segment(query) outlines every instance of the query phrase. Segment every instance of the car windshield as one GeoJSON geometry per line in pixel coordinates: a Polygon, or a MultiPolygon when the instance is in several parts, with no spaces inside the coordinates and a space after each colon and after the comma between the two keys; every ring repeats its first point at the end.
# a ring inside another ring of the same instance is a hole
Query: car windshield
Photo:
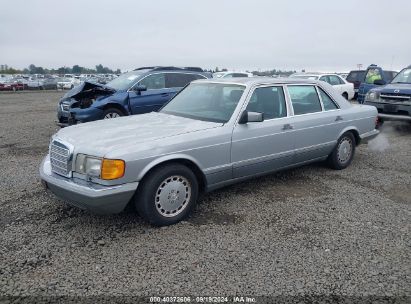
{"type": "Polygon", "coordinates": [[[215,72],[217,73],[213,73],[213,77],[215,78],[219,78],[225,75],[227,73],[225,72],[215,72]]]}
{"type": "Polygon", "coordinates": [[[214,122],[225,123],[230,119],[245,89],[245,86],[239,85],[220,83],[192,83],[182,91],[165,106],[160,112],[173,115],[206,121],[214,122]]]}
{"type": "Polygon", "coordinates": [[[407,69],[403,69],[400,73],[398,73],[392,81],[391,83],[411,83],[411,68],[405,68],[407,69]]]}
{"type": "Polygon", "coordinates": [[[148,71],[146,70],[139,70],[135,71],[131,71],[126,73],[121,74],[120,76],[107,83],[106,86],[107,86],[116,90],[126,90],[130,88],[136,81],[139,76],[148,71]]]}

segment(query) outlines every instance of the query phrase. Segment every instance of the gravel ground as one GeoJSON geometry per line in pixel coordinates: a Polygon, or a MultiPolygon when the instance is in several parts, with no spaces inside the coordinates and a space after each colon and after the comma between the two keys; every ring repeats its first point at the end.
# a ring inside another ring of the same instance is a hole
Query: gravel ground
{"type": "Polygon", "coordinates": [[[38,176],[38,168],[42,158],[46,154],[50,136],[58,129],[54,124],[57,100],[63,92],[35,92],[31,93],[0,94],[0,296],[118,296],[141,295],[148,296],[169,295],[173,296],[202,295],[214,296],[253,295],[289,296],[328,295],[360,297],[375,296],[410,299],[411,293],[410,261],[411,177],[411,125],[398,123],[385,124],[380,135],[371,143],[359,147],[352,165],[344,171],[332,171],[320,163],[256,179],[219,190],[203,196],[193,215],[187,221],[165,228],[153,228],[131,211],[113,216],[98,216],[70,207],[42,189],[38,176]]]}

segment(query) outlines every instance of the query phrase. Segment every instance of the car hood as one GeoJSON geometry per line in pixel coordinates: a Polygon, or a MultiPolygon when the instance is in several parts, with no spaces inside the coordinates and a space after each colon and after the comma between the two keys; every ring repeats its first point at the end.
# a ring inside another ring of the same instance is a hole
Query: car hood
{"type": "Polygon", "coordinates": [[[397,94],[411,95],[411,84],[395,83],[391,83],[380,87],[373,88],[372,90],[373,92],[397,94]]]}
{"type": "Polygon", "coordinates": [[[181,117],[162,113],[153,112],[151,113],[124,117],[106,120],[102,120],[76,125],[62,129],[55,135],[55,139],[59,139],[74,146],[76,151],[102,157],[108,152],[126,147],[132,144],[154,141],[175,136],[199,131],[222,126],[222,123],[208,122],[181,117]]]}
{"type": "MultiPolygon", "coordinates": [[[[86,81],[85,81],[80,84],[67,92],[62,98],[61,100],[65,100],[73,98],[75,99],[76,97],[85,93],[88,92],[95,90],[104,91],[108,93],[114,93],[117,91],[116,90],[103,85],[90,82],[86,81]]],[[[71,83],[71,81],[67,82],[68,81],[60,81],[57,83],[71,83]]]]}

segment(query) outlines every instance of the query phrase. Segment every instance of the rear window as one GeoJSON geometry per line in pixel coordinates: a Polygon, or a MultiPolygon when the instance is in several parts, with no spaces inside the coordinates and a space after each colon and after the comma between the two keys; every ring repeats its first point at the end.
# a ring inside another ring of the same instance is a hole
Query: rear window
{"type": "Polygon", "coordinates": [[[297,85],[293,86],[288,86],[288,90],[291,98],[292,104],[294,110],[294,114],[297,115],[310,113],[321,112],[322,110],[319,98],[316,90],[314,86],[310,86],[306,85],[302,86],[297,85]]]}
{"type": "Polygon", "coordinates": [[[356,81],[361,81],[363,80],[365,75],[365,71],[351,71],[347,77],[346,80],[351,82],[356,81]]]}

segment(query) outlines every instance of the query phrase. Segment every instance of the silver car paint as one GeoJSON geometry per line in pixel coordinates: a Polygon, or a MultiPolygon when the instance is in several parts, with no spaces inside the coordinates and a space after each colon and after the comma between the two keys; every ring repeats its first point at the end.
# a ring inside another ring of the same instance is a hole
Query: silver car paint
{"type": "MultiPolygon", "coordinates": [[[[377,113],[375,107],[360,105],[352,105],[341,96],[328,84],[320,81],[297,79],[243,78],[199,80],[194,82],[213,82],[245,85],[245,90],[230,120],[225,124],[201,121],[159,113],[152,113],[81,124],[60,130],[54,138],[74,146],[74,160],[78,152],[95,156],[116,159],[126,160],[126,171],[124,177],[116,180],[106,181],[94,178],[91,182],[108,186],[139,182],[151,168],[165,161],[182,159],[190,161],[200,169],[206,179],[208,191],[237,180],[325,158],[331,152],[340,136],[347,130],[356,130],[361,137],[374,136],[379,133],[374,130],[377,113]],[[288,117],[268,120],[258,123],[238,124],[239,116],[246,107],[253,90],[259,86],[284,86],[288,111],[288,117]],[[294,115],[289,95],[285,87],[296,84],[315,85],[322,88],[339,106],[338,110],[326,111],[300,115],[294,115]],[[289,123],[294,129],[282,130],[289,123]]],[[[75,173],[76,178],[85,177],[75,173]]]]}

